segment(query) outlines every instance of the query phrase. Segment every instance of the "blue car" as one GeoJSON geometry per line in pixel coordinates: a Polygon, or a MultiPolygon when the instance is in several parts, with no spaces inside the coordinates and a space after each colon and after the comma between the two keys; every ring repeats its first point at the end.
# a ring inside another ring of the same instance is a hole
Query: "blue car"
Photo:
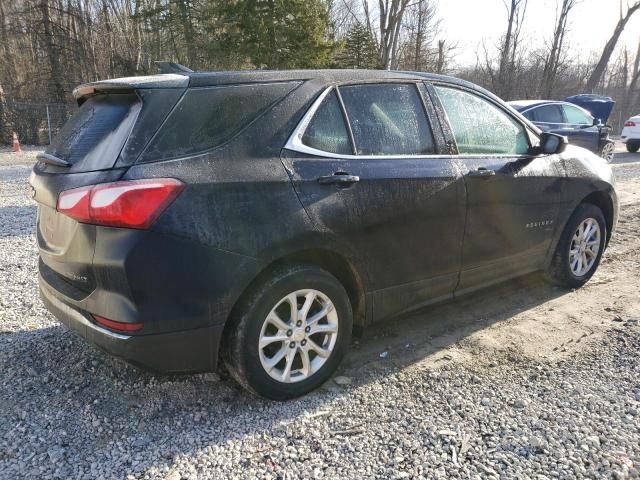
{"type": "Polygon", "coordinates": [[[559,134],[567,137],[570,143],[587,149],[597,154],[609,162],[613,160],[615,152],[614,142],[610,137],[611,127],[606,124],[615,102],[608,97],[584,94],[570,97],[562,101],[536,100],[515,100],[508,104],[544,131],[559,134]]]}

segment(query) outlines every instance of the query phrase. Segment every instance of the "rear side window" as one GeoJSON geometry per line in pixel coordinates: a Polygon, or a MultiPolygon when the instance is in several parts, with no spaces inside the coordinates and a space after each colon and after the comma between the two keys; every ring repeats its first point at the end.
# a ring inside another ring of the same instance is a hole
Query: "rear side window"
{"type": "Polygon", "coordinates": [[[336,93],[332,90],[324,99],[305,131],[302,141],[303,144],[316,149],[330,153],[349,155],[353,153],[347,130],[341,108],[336,93]]]}
{"type": "Polygon", "coordinates": [[[561,110],[558,105],[544,105],[533,110],[534,118],[535,121],[546,123],[564,123],[565,121],[561,110]]]}
{"type": "Polygon", "coordinates": [[[528,153],[529,145],[527,134],[523,126],[499,108],[488,101],[476,95],[458,89],[436,86],[435,88],[445,111],[456,140],[459,154],[512,154],[519,155],[528,153]]]}
{"type": "Polygon", "coordinates": [[[357,153],[363,155],[395,155],[430,154],[435,152],[434,143],[421,99],[415,85],[401,84],[377,84],[339,87],[354,136],[357,153]]]}
{"type": "Polygon", "coordinates": [[[141,103],[135,94],[112,94],[108,95],[99,95],[88,98],[68,121],[61,130],[51,145],[46,149],[46,153],[53,155],[71,164],[74,171],[85,171],[107,169],[113,166],[135,122],[141,107],[141,103]]]}
{"type": "Polygon", "coordinates": [[[572,124],[589,125],[593,125],[593,117],[587,114],[579,108],[568,105],[563,105],[564,112],[568,123],[572,124]]]}
{"type": "Polygon", "coordinates": [[[189,89],[152,141],[142,158],[143,162],[155,161],[189,155],[205,151],[218,146],[227,141],[295,88],[299,82],[285,82],[269,84],[253,84],[189,89]]]}

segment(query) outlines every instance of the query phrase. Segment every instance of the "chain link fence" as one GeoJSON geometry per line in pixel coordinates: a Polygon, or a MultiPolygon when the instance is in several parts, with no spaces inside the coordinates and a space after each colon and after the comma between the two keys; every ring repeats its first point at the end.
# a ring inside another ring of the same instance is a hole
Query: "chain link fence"
{"type": "Polygon", "coordinates": [[[28,103],[5,100],[0,106],[0,144],[11,144],[13,131],[17,133],[21,144],[30,145],[48,145],[64,124],[77,108],[76,104],[46,103],[28,103]]]}

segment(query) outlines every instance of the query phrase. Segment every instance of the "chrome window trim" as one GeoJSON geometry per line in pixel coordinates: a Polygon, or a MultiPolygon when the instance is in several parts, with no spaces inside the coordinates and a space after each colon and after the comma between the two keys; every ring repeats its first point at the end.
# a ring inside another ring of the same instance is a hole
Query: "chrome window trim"
{"type": "MultiPolygon", "coordinates": [[[[339,160],[373,160],[406,159],[448,159],[478,157],[487,158],[529,158],[536,155],[516,154],[441,154],[437,153],[429,154],[410,154],[388,155],[365,155],[339,154],[328,152],[311,147],[302,143],[302,139],[307,128],[313,117],[323,101],[336,86],[331,85],[322,92],[310,107],[296,127],[283,148],[289,150],[300,153],[327,158],[339,160]]],[[[344,124],[348,129],[348,125],[344,124]]]]}

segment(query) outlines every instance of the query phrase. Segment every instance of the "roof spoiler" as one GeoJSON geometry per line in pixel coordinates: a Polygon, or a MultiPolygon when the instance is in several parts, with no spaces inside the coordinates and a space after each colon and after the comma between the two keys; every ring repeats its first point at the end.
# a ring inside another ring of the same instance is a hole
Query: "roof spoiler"
{"type": "Polygon", "coordinates": [[[189,78],[184,72],[181,74],[163,74],[144,76],[119,78],[100,81],[84,84],[79,86],[73,90],[73,95],[75,99],[82,103],[83,99],[96,93],[115,91],[131,91],[139,89],[164,88],[186,88],[189,84],[189,78]]]}

